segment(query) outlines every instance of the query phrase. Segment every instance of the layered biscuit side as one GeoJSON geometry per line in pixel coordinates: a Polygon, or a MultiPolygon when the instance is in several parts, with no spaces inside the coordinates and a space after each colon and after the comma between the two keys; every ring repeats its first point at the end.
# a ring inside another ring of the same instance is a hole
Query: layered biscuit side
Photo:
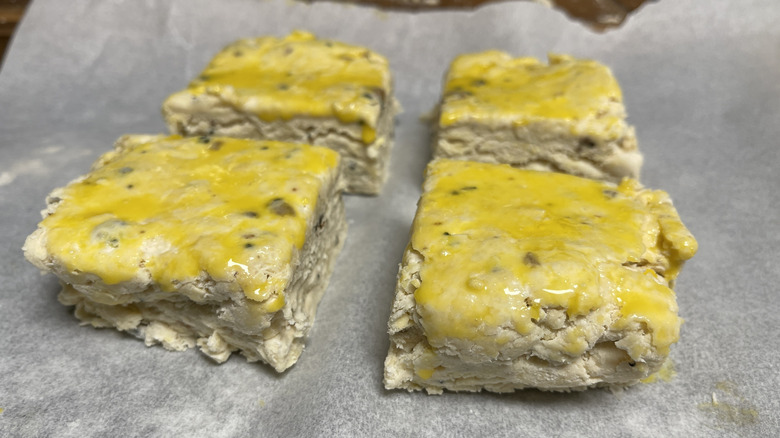
{"type": "Polygon", "coordinates": [[[385,58],[367,49],[334,41],[321,40],[306,32],[295,32],[283,38],[265,37],[240,40],[228,46],[215,56],[205,70],[184,90],[169,97],[163,104],[163,114],[171,132],[185,136],[218,135],[243,138],[266,139],[326,146],[340,153],[344,162],[343,169],[349,193],[378,194],[387,178],[387,168],[393,140],[394,119],[399,107],[393,95],[389,64],[385,58]]]}
{"type": "Polygon", "coordinates": [[[595,61],[578,59],[563,55],[550,55],[549,64],[533,58],[514,58],[504,52],[488,51],[460,56],[454,60],[446,76],[433,147],[434,157],[462,159],[495,163],[504,163],[523,168],[554,171],[618,183],[623,177],[638,178],[642,162],[633,128],[625,122],[626,115],[620,88],[609,68],[595,61]]]}
{"type": "Polygon", "coordinates": [[[389,323],[390,347],[385,364],[385,386],[389,389],[425,390],[434,394],[445,390],[509,392],[527,387],[553,391],[569,391],[601,386],[619,387],[631,385],[659,370],[678,338],[680,325],[675,295],[671,287],[684,261],[694,255],[697,244],[680,220],[665,192],[647,190],[631,179],[616,185],[562,174],[515,169],[505,165],[436,159],[428,168],[422,196],[399,273],[396,295],[389,323]]]}
{"type": "Polygon", "coordinates": [[[213,137],[190,138],[153,136],[126,136],[118,141],[115,150],[98,159],[90,173],[51,193],[39,227],[27,240],[24,247],[26,258],[42,270],[55,273],[63,287],[58,299],[64,304],[74,306],[77,318],[96,327],[113,327],[142,337],[148,345],[159,343],[171,350],[183,350],[195,346],[220,363],[237,350],[251,361],[267,362],[280,372],[293,365],[300,354],[346,233],[338,154],[327,149],[302,145],[213,137]]]}

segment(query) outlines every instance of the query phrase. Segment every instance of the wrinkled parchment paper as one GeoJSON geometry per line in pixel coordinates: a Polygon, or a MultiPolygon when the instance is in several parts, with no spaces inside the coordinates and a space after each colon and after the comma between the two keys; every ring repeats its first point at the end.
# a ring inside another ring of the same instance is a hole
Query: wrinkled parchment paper
{"type": "Polygon", "coordinates": [[[616,436],[777,436],[779,432],[780,301],[778,297],[780,240],[780,147],[780,6],[773,0],[714,1],[670,0],[650,4],[619,30],[599,35],[551,10],[526,2],[495,4],[473,12],[391,13],[334,3],[307,4],[281,0],[62,1],[35,0],[24,19],[0,73],[0,405],[0,436],[616,436]],[[617,394],[602,390],[555,395],[531,390],[508,394],[446,394],[439,396],[383,390],[382,367],[388,344],[386,329],[397,270],[415,208],[428,152],[429,130],[420,119],[436,104],[444,71],[455,54],[494,48],[537,57],[552,51],[594,58],[612,66],[623,87],[626,104],[646,159],[641,181],[671,194],[682,217],[700,242],[700,252],[685,268],[677,284],[679,306],[686,323],[671,356],[676,375],[617,394]],[[51,275],[43,276],[21,256],[22,240],[35,229],[46,193],[79,175],[122,134],[163,132],[159,107],[166,95],[183,87],[222,46],[240,37],[284,33],[304,28],[325,37],[367,46],[387,56],[395,72],[397,95],[406,110],[399,118],[389,181],[380,197],[347,197],[349,236],[299,363],[283,375],[235,356],[219,367],[196,351],[174,353],[146,346],[128,334],[80,326],[69,310],[56,302],[58,283],[51,275]]]}

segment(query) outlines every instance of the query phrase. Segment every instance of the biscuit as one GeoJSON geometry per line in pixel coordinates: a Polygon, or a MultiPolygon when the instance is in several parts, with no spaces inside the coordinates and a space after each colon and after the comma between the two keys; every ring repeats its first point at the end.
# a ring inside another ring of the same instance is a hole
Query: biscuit
{"type": "Polygon", "coordinates": [[[138,335],[149,345],[159,343],[170,350],[183,350],[198,345],[203,353],[221,363],[237,350],[250,361],[264,361],[280,372],[293,365],[299,356],[346,234],[338,154],[326,148],[276,142],[214,137],[189,138],[154,136],[126,136],[117,141],[116,148],[99,159],[88,174],[51,193],[37,230],[27,238],[23,249],[28,260],[42,270],[54,273],[63,284],[59,299],[64,305],[75,306],[75,317],[96,327],[112,327],[138,335]]]}
{"type": "Polygon", "coordinates": [[[206,69],[182,91],[171,95],[163,104],[162,112],[171,133],[187,136],[213,135],[303,143],[328,147],[342,154],[348,193],[378,194],[387,178],[387,168],[393,140],[394,117],[399,108],[393,96],[390,70],[386,59],[368,49],[328,40],[319,40],[313,34],[297,31],[284,38],[267,37],[239,40],[229,45],[214,57],[206,69]]]}
{"type": "Polygon", "coordinates": [[[603,386],[619,387],[631,385],[659,370],[678,338],[681,321],[672,287],[684,261],[694,255],[697,243],[681,222],[666,193],[644,189],[634,180],[627,179],[618,185],[557,173],[517,169],[504,165],[444,159],[429,163],[424,188],[398,277],[396,294],[389,321],[390,347],[385,363],[384,385],[389,389],[425,390],[435,394],[445,390],[509,392],[527,387],[559,392],[603,386]]]}
{"type": "Polygon", "coordinates": [[[534,58],[514,58],[503,52],[489,51],[459,56],[454,60],[446,77],[433,146],[433,157],[462,159],[506,164],[529,169],[556,171],[596,179],[618,182],[624,177],[638,178],[642,161],[633,128],[627,124],[620,87],[608,68],[594,61],[577,59],[563,55],[550,55],[549,65],[534,58]]]}

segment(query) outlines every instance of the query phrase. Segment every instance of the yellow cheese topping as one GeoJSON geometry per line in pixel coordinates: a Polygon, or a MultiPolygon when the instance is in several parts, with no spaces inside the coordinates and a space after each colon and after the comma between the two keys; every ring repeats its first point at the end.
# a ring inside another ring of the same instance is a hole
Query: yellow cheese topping
{"type": "Polygon", "coordinates": [[[326,148],[226,138],[198,138],[131,136],[120,142],[118,150],[104,155],[91,173],[63,189],[56,211],[40,223],[47,229],[46,246],[49,253],[69,270],[95,274],[106,284],[116,284],[136,279],[142,267],[163,290],[173,292],[204,273],[216,281],[235,282],[250,300],[264,303],[263,311],[274,312],[284,305],[284,291],[290,276],[289,267],[295,252],[303,246],[308,221],[314,211],[321,186],[338,165],[338,154],[326,148]]]}
{"type": "Polygon", "coordinates": [[[364,48],[327,40],[319,40],[310,33],[297,31],[284,38],[266,37],[240,40],[230,45],[217,55],[199,77],[190,84],[187,91],[194,95],[213,94],[251,111],[264,121],[282,119],[286,120],[296,116],[335,117],[343,123],[356,123],[363,126],[362,141],[367,144],[375,141],[377,124],[383,102],[390,90],[390,76],[388,63],[385,58],[364,48]]]}
{"type": "Polygon", "coordinates": [[[504,52],[488,51],[482,53],[462,55],[454,60],[446,78],[444,93],[444,102],[441,107],[440,124],[446,126],[462,122],[488,123],[509,120],[515,125],[524,125],[541,120],[558,119],[571,121],[572,134],[621,136],[624,115],[608,107],[622,101],[622,94],[617,82],[607,67],[591,60],[580,60],[564,55],[550,55],[549,65],[534,58],[513,58],[504,52]],[[577,123],[587,119],[589,123],[577,123]]]}
{"type": "MultiPolygon", "coordinates": [[[[644,323],[650,329],[654,346],[662,352],[677,340],[680,323],[674,293],[666,284],[678,273],[667,270],[665,279],[653,270],[636,268],[654,256],[661,265],[678,265],[695,253],[697,243],[680,222],[664,192],[642,190],[635,181],[627,180],[619,186],[563,174],[520,170],[508,166],[438,159],[428,167],[425,188],[413,226],[411,246],[425,258],[420,273],[421,284],[414,294],[422,325],[431,346],[441,347],[450,339],[469,339],[493,356],[509,338],[499,334],[501,328],[510,328],[521,334],[529,334],[545,308],[555,307],[564,309],[569,317],[584,315],[610,302],[620,308],[620,318],[613,328],[620,329],[631,324],[644,323]],[[675,234],[666,234],[661,221],[676,221],[675,234]]],[[[574,331],[561,349],[575,357],[588,348],[588,344],[574,331]]]]}

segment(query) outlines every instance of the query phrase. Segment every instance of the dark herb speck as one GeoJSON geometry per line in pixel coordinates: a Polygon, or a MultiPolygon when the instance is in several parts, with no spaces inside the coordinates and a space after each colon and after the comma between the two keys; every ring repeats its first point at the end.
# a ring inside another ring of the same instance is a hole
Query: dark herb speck
{"type": "Polygon", "coordinates": [[[579,147],[581,148],[588,149],[592,149],[596,147],[596,142],[592,139],[588,137],[584,137],[579,140],[579,147]]]}
{"type": "Polygon", "coordinates": [[[198,142],[203,144],[207,144],[211,142],[211,138],[208,136],[207,136],[203,135],[205,136],[201,136],[198,138],[198,142]]]}
{"type": "Polygon", "coordinates": [[[324,214],[321,214],[318,219],[318,221],[315,227],[316,231],[319,231],[323,229],[326,223],[326,220],[324,214]]]}
{"type": "Polygon", "coordinates": [[[126,174],[130,173],[134,170],[132,167],[128,167],[126,166],[119,169],[119,171],[120,174],[126,174]]]}
{"type": "Polygon", "coordinates": [[[538,259],[536,255],[532,252],[527,252],[523,259],[523,262],[527,265],[533,267],[540,266],[541,264],[538,259]]]}
{"type": "Polygon", "coordinates": [[[277,215],[282,216],[295,216],[296,214],[294,208],[287,203],[284,199],[280,198],[275,198],[268,204],[268,208],[277,215]]]}

